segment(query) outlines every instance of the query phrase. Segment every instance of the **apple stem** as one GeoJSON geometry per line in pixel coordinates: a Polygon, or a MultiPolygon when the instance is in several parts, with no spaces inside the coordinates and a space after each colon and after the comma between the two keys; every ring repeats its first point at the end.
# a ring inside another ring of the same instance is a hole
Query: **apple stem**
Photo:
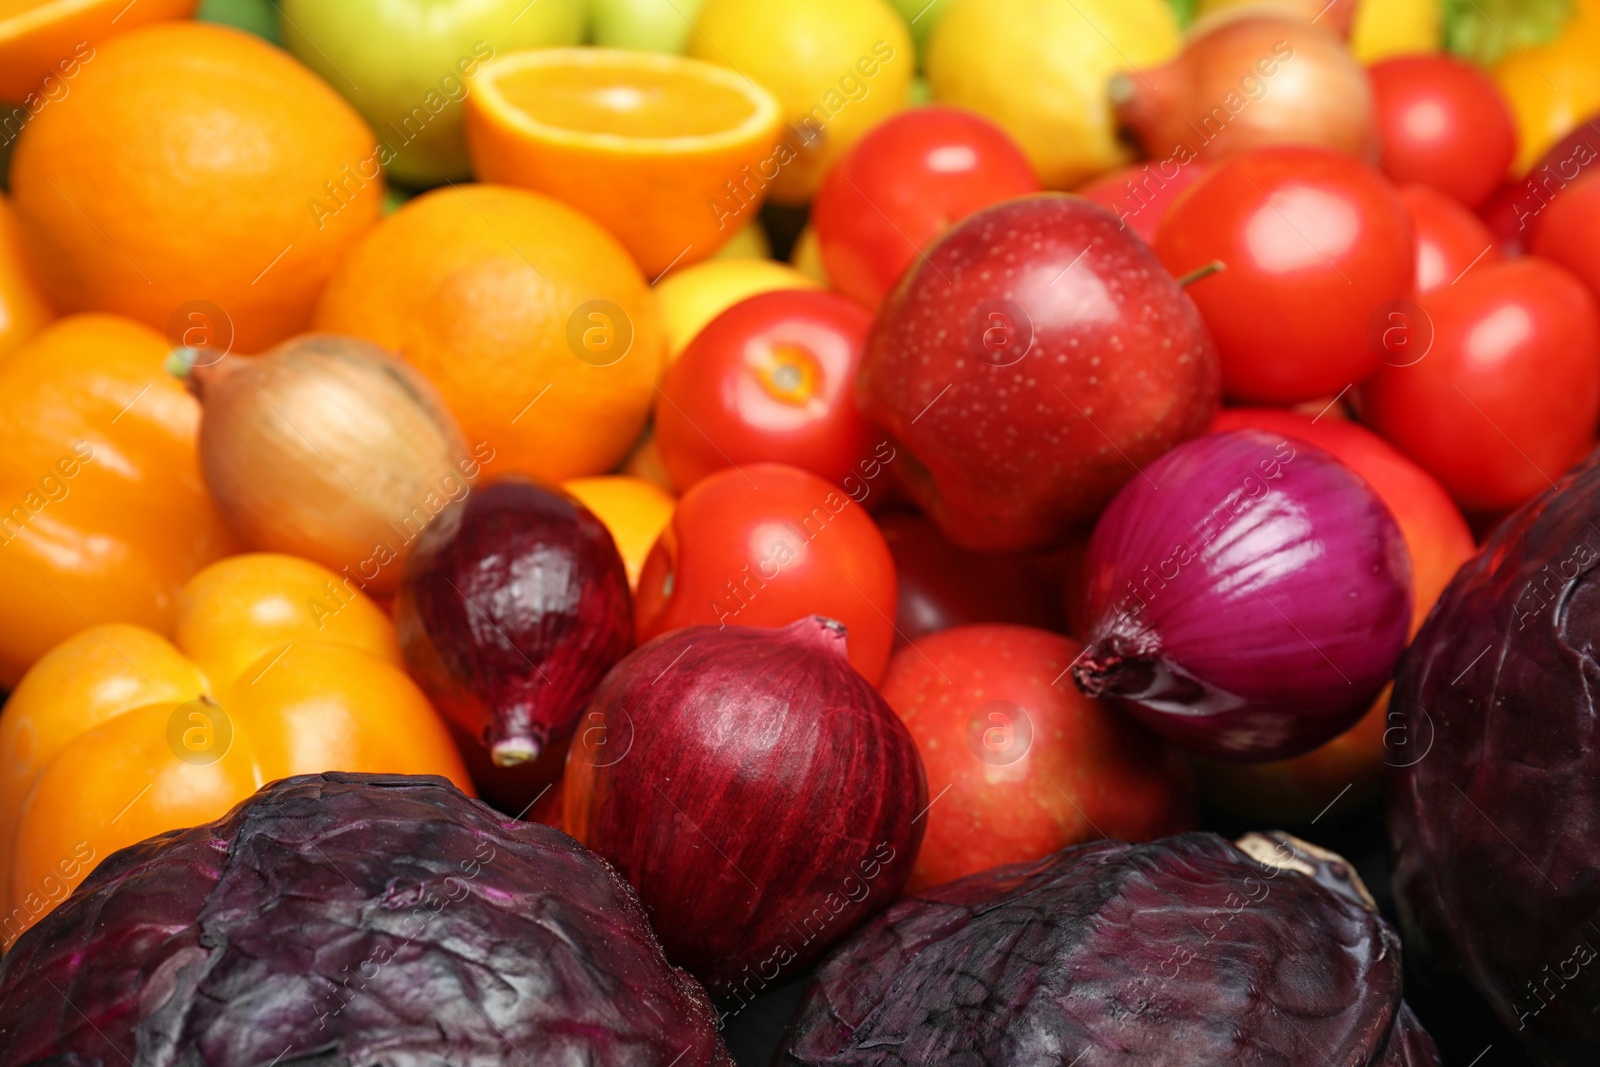
{"type": "Polygon", "coordinates": [[[1214,260],[1178,278],[1177,281],[1180,287],[1186,288],[1190,285],[1206,277],[1226,270],[1226,264],[1220,260],[1214,260]]]}

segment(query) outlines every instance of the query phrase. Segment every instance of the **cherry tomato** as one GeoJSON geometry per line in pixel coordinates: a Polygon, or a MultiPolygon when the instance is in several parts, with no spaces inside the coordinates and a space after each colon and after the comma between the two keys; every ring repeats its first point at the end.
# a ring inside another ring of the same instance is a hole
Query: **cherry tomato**
{"type": "Polygon", "coordinates": [[[1535,230],[1530,249],[1533,254],[1552,260],[1571,271],[1600,299],[1600,180],[1589,176],[1563,191],[1561,198],[1552,202],[1545,210],[1535,230]]]}
{"type": "Polygon", "coordinates": [[[1450,284],[1470,269],[1502,261],[1504,256],[1487,226],[1476,216],[1451,197],[1425,185],[1412,185],[1400,189],[1400,195],[1411,216],[1416,236],[1416,291],[1424,292],[1450,284]]]}
{"type": "Polygon", "coordinates": [[[1411,295],[1414,271],[1413,227],[1403,201],[1382,176],[1352,157],[1325,148],[1280,146],[1255,151],[1220,165],[1176,201],[1158,229],[1155,250],[1170,272],[1180,277],[1219,260],[1225,269],[1191,283],[1187,289],[1211,330],[1222,359],[1225,392],[1236,400],[1287,405],[1337,393],[1371,374],[1379,366],[1378,349],[1368,340],[1369,324],[1380,320],[1388,304],[1411,295]]]}
{"type": "Polygon", "coordinates": [[[1078,188],[1077,193],[1112,210],[1122,222],[1147,242],[1153,244],[1159,223],[1178,196],[1208,173],[1210,165],[1196,161],[1184,165],[1171,158],[1118,168],[1078,188]]]}
{"type": "Polygon", "coordinates": [[[681,492],[715,471],[765,461],[789,461],[837,485],[858,470],[871,449],[875,436],[855,405],[854,384],[872,317],[860,304],[832,292],[787,289],[756,295],[729,307],[702,330],[666,374],[655,407],[655,436],[670,479],[681,492]]]}
{"type": "Polygon", "coordinates": [[[1517,149],[1514,120],[1505,99],[1493,81],[1472,64],[1444,55],[1404,55],[1380,61],[1369,69],[1383,172],[1397,184],[1421,183],[1452,196],[1469,208],[1480,207],[1505,177],[1517,149]]]}
{"type": "Polygon", "coordinates": [[[919,252],[946,230],[982,207],[1042,189],[1038,178],[1021,149],[1000,127],[972,112],[942,105],[907,110],[877,126],[829,171],[812,205],[812,217],[827,274],[837,289],[875,309],[919,252]]]}
{"type": "Polygon", "coordinates": [[[1484,512],[1509,509],[1548,487],[1592,446],[1600,413],[1600,313],[1583,285],[1564,269],[1533,256],[1473,269],[1457,282],[1419,297],[1432,331],[1432,345],[1411,365],[1385,367],[1363,387],[1363,417],[1383,436],[1440,481],[1465,510],[1484,512]]]}
{"type": "Polygon", "coordinates": [[[874,685],[883,675],[893,640],[897,590],[893,560],[884,538],[864,508],[838,487],[800,469],[775,463],[759,463],[718,471],[698,483],[682,497],[672,519],[645,562],[634,606],[639,641],[690,625],[740,625],[780,627],[813,613],[835,619],[847,626],[849,661],[874,685]]]}

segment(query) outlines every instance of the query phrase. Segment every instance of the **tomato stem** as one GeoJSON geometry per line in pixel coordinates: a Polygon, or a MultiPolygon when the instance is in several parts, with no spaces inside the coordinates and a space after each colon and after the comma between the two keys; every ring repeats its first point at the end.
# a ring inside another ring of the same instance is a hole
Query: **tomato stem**
{"type": "Polygon", "coordinates": [[[1214,260],[1178,278],[1177,281],[1180,287],[1186,288],[1192,284],[1206,277],[1226,270],[1226,264],[1220,260],[1214,260]]]}

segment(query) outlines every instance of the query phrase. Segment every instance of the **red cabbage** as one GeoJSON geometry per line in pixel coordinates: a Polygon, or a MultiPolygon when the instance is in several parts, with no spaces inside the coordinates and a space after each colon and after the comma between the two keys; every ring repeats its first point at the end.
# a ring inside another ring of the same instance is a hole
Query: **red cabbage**
{"type": "Polygon", "coordinates": [[[68,900],[24,934],[0,964],[0,1064],[299,1065],[346,1067],[523,1063],[731,1067],[709,1002],[696,982],[667,963],[631,889],[609,866],[558,830],[501,816],[437,778],[329,773],[270,784],[215,823],[158,836],[109,856],[68,900]]]}
{"type": "Polygon", "coordinates": [[[1397,860],[1393,883],[1406,938],[1437,965],[1463,971],[1503,1022],[1544,1063],[1593,1065],[1600,1045],[1600,745],[1596,700],[1600,668],[1600,455],[1503,523],[1484,550],[1459,570],[1405,656],[1390,707],[1390,827],[1397,860]]]}
{"type": "Polygon", "coordinates": [[[1402,1000],[1399,938],[1370,908],[1362,887],[1343,862],[1288,837],[1253,839],[1251,855],[1213,834],[1195,833],[1144,844],[1091,843],[1037,861],[982,872],[904,900],[874,920],[830,957],[817,972],[779,1056],[781,1065],[860,1065],[981,1064],[989,1067],[1225,1064],[1415,1067],[1438,1063],[1433,1044],[1402,1000]]]}

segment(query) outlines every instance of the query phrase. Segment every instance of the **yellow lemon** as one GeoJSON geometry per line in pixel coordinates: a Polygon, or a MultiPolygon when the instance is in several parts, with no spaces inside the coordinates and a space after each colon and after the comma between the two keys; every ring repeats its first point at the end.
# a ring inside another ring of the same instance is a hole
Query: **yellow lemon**
{"type": "Polygon", "coordinates": [[[1112,74],[1159,65],[1177,53],[1182,42],[1174,13],[1163,0],[951,0],[932,36],[926,60],[927,74],[936,100],[983,113],[1007,130],[1024,149],[1047,188],[1065,189],[1129,160],[1130,152],[1119,140],[1106,86],[1112,74]]]}
{"type": "MultiPolygon", "coordinates": [[[[769,194],[775,202],[798,204],[810,200],[830,164],[880,121],[906,106],[917,60],[906,21],[884,0],[708,0],[697,17],[689,48],[690,56],[731,67],[771,91],[780,101],[788,127],[766,160],[742,181],[770,184],[769,194]]],[[[729,189],[728,207],[736,213],[741,202],[736,189],[729,189]]]]}
{"type": "Polygon", "coordinates": [[[1350,29],[1350,46],[1357,59],[1367,66],[1394,55],[1437,52],[1442,46],[1442,0],[1362,0],[1356,10],[1350,29]]]}

